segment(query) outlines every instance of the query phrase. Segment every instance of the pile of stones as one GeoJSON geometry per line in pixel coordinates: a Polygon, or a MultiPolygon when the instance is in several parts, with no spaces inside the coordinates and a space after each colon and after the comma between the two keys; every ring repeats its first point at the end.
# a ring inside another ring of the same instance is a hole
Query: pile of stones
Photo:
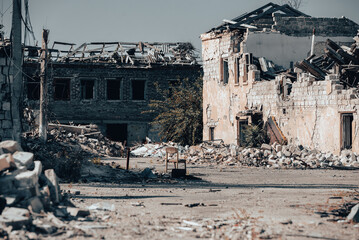
{"type": "Polygon", "coordinates": [[[262,144],[261,148],[246,148],[230,145],[211,143],[203,143],[196,146],[191,146],[187,152],[182,155],[189,163],[196,164],[220,164],[232,166],[234,165],[260,167],[260,166],[276,168],[316,168],[339,167],[355,168],[359,167],[359,156],[349,150],[343,150],[340,156],[333,155],[333,154],[307,148],[291,144],[287,145],[282,145],[275,143],[271,145],[267,144],[262,144]]]}
{"type": "Polygon", "coordinates": [[[76,126],[72,125],[50,124],[48,125],[52,128],[49,132],[51,138],[55,138],[58,142],[59,141],[67,143],[78,144],[86,151],[95,155],[100,156],[124,156],[124,148],[121,142],[112,141],[104,136],[103,135],[96,125],[82,125],[76,126]]]}
{"type": "Polygon", "coordinates": [[[18,142],[9,140],[0,143],[0,239],[38,239],[43,237],[65,235],[64,237],[89,236],[88,232],[74,224],[85,219],[88,221],[95,221],[94,217],[91,218],[89,209],[79,209],[71,202],[69,193],[62,193],[59,186],[59,180],[54,170],[50,169],[44,170],[41,161],[34,160],[34,154],[30,152],[24,152],[18,142]]]}

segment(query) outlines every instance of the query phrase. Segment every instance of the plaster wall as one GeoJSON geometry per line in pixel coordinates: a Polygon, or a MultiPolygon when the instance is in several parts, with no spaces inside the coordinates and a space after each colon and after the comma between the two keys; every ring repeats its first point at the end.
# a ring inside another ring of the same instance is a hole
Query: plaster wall
{"type": "MultiPolygon", "coordinates": [[[[299,37],[295,36],[290,36],[276,32],[249,32],[245,42],[243,44],[244,52],[248,52],[253,53],[254,56],[259,57],[263,57],[274,62],[276,64],[288,68],[290,67],[290,62],[294,63],[306,58],[310,55],[312,39],[312,36],[303,36],[299,37]]],[[[318,56],[324,53],[325,42],[328,37],[316,36],[315,41],[314,53],[318,56]]],[[[353,37],[338,36],[336,37],[331,37],[330,39],[340,44],[349,46],[353,41],[353,37]]]]}
{"type": "Polygon", "coordinates": [[[235,83],[235,73],[236,59],[240,56],[239,52],[240,48],[238,40],[239,36],[235,34],[226,34],[216,38],[209,35],[202,35],[202,54],[204,75],[203,76],[203,124],[204,122],[203,137],[204,140],[209,140],[210,128],[214,128],[214,139],[222,140],[226,143],[237,143],[237,138],[236,115],[238,111],[246,109],[247,102],[246,95],[249,90],[252,86],[254,81],[258,76],[259,72],[256,70],[250,70],[247,75],[249,76],[247,83],[243,84],[243,78],[240,78],[238,84],[235,83]],[[224,57],[228,62],[229,78],[226,84],[221,81],[221,74],[219,62],[224,57]]]}
{"type": "Polygon", "coordinates": [[[353,113],[353,119],[352,132],[353,136],[352,140],[353,144],[352,149],[355,152],[359,152],[359,146],[357,137],[358,127],[358,118],[357,107],[359,103],[356,89],[343,90],[343,86],[339,84],[337,79],[333,76],[327,77],[326,81],[316,81],[304,73],[297,82],[293,83],[293,87],[290,95],[285,97],[278,93],[281,78],[279,78],[273,81],[257,82],[250,91],[247,96],[249,108],[263,109],[263,118],[266,119],[270,116],[275,116],[277,122],[282,131],[290,143],[299,144],[324,151],[327,151],[339,154],[341,149],[341,114],[346,113],[353,113]]]}

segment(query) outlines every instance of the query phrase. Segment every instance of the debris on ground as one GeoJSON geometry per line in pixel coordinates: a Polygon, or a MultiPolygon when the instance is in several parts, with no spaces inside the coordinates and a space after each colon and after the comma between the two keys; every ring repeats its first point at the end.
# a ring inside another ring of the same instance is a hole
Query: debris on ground
{"type": "Polygon", "coordinates": [[[352,191],[343,192],[339,192],[334,196],[329,198],[327,203],[323,206],[319,206],[320,210],[315,211],[315,213],[320,215],[320,217],[324,218],[328,218],[327,221],[336,222],[359,223],[359,192],[355,189],[352,191]],[[339,200],[339,202],[329,203],[329,200],[339,200]]]}
{"type": "Polygon", "coordinates": [[[188,147],[183,147],[176,143],[172,142],[164,143],[165,142],[161,143],[150,143],[137,145],[133,147],[132,148],[131,152],[131,156],[140,157],[158,157],[162,158],[166,156],[166,151],[164,150],[168,147],[178,147],[180,154],[188,149],[188,147]]]}
{"type": "MultiPolygon", "coordinates": [[[[267,144],[262,144],[261,148],[247,148],[213,142],[205,142],[196,146],[186,147],[177,146],[180,150],[180,158],[186,159],[188,164],[192,164],[196,165],[201,164],[224,165],[231,166],[267,167],[276,168],[297,168],[301,169],[326,168],[338,168],[344,170],[355,170],[359,169],[359,155],[349,150],[342,150],[341,155],[337,156],[328,152],[322,152],[315,149],[311,149],[298,145],[291,144],[283,145],[275,143],[271,145],[267,144]]],[[[161,151],[165,154],[165,148],[173,145],[162,143],[155,147],[151,144],[145,144],[140,146],[130,153],[136,152],[139,149],[152,149],[148,152],[143,151],[144,154],[139,156],[161,157],[163,160],[165,155],[150,154],[152,150],[161,151]]]]}
{"type": "Polygon", "coordinates": [[[91,220],[90,213],[87,209],[76,208],[66,194],[62,195],[60,190],[58,177],[53,169],[44,170],[42,162],[37,160],[33,153],[29,152],[24,152],[19,144],[11,140],[0,142],[0,214],[1,237],[11,239],[27,239],[26,237],[33,239],[52,236],[67,235],[70,231],[72,236],[93,236],[90,232],[76,227],[72,223],[82,218],[87,218],[87,222],[91,220]]]}
{"type": "Polygon", "coordinates": [[[101,134],[96,125],[79,125],[79,126],[59,124],[49,124],[48,140],[45,144],[38,136],[38,132],[29,132],[24,134],[23,139],[24,148],[35,155],[35,158],[41,161],[45,169],[54,169],[57,175],[64,181],[72,182],[82,181],[86,182],[93,181],[103,181],[107,182],[122,181],[125,179],[132,179],[136,176],[130,172],[125,171],[117,164],[103,164],[100,157],[107,156],[123,156],[125,151],[123,145],[119,142],[115,142],[108,139],[101,134]]]}

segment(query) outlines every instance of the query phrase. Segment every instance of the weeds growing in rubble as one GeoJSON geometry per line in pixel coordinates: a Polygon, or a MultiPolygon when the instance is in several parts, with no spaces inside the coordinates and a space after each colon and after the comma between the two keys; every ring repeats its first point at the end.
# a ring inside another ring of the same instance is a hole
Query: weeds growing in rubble
{"type": "Polygon", "coordinates": [[[263,123],[259,123],[261,124],[253,125],[248,125],[244,130],[244,138],[243,145],[246,147],[259,147],[264,143],[270,142],[269,141],[269,139],[263,123]]]}

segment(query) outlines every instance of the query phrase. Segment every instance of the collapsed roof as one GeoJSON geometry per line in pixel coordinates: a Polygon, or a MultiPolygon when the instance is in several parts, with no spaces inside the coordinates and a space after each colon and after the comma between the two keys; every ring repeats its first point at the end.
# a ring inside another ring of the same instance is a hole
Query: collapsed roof
{"type": "Polygon", "coordinates": [[[243,14],[229,21],[227,20],[222,24],[217,27],[213,28],[207,32],[216,31],[222,31],[226,29],[240,29],[255,28],[261,30],[264,28],[271,28],[274,23],[272,15],[275,13],[279,13],[285,16],[290,17],[310,17],[310,16],[299,11],[291,7],[287,3],[281,6],[270,2],[267,4],[251,12],[243,14]]]}
{"type": "MultiPolygon", "coordinates": [[[[120,67],[150,67],[156,65],[160,66],[173,65],[194,65],[198,64],[197,60],[198,56],[195,49],[192,44],[187,42],[167,43],[160,43],[156,42],[152,43],[144,42],[96,42],[84,43],[78,46],[72,43],[59,42],[55,41],[50,49],[48,49],[50,61],[56,63],[87,63],[99,64],[101,63],[114,64],[120,67]]],[[[40,57],[41,48],[36,46],[24,46],[24,57],[26,62],[39,62],[41,58],[40,57]]],[[[10,56],[11,45],[9,41],[3,41],[0,45],[0,55],[10,56]]]]}
{"type": "Polygon", "coordinates": [[[313,55],[297,63],[296,62],[296,66],[306,72],[308,72],[314,76],[318,80],[324,80],[326,75],[332,73],[338,74],[340,79],[344,86],[349,87],[359,87],[359,30],[356,37],[354,37],[355,43],[353,43],[351,47],[340,46],[331,40],[327,38],[326,45],[325,54],[321,56],[317,57],[313,55]]]}

